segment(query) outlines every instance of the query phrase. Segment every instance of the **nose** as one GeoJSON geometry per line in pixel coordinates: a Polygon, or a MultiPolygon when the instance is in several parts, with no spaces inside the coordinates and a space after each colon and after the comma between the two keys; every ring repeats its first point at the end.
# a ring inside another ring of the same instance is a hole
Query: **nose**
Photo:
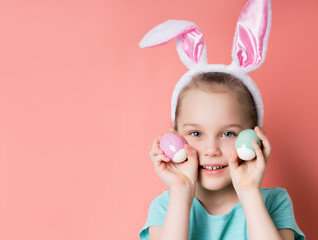
{"type": "Polygon", "coordinates": [[[210,157],[217,157],[221,155],[221,150],[219,144],[219,142],[215,139],[209,139],[205,144],[204,155],[210,157]]]}

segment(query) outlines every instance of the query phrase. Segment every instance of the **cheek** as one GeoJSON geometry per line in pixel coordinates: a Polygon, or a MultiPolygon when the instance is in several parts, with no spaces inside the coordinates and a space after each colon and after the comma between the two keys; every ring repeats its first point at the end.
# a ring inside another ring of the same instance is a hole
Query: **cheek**
{"type": "Polygon", "coordinates": [[[225,154],[230,156],[231,155],[235,152],[235,146],[234,148],[235,143],[235,139],[230,139],[232,140],[229,140],[223,143],[222,153],[223,152],[225,154]]]}
{"type": "Polygon", "coordinates": [[[203,145],[199,143],[201,142],[197,140],[190,136],[183,136],[187,143],[197,151],[200,152],[201,150],[200,145],[203,145]]]}

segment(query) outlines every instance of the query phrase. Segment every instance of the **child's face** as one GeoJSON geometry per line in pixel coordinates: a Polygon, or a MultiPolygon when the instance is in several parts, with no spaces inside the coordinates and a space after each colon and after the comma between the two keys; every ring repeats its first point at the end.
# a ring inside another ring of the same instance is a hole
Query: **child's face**
{"type": "Polygon", "coordinates": [[[242,109],[235,96],[229,89],[222,92],[206,92],[196,89],[192,89],[186,93],[179,107],[179,115],[177,119],[178,133],[185,138],[188,144],[197,150],[198,154],[199,165],[198,182],[201,187],[211,190],[219,190],[231,184],[231,178],[228,164],[228,160],[235,150],[234,146],[236,138],[240,131],[250,127],[242,109]],[[215,166],[221,166],[224,168],[218,170],[206,169],[215,166]]]}

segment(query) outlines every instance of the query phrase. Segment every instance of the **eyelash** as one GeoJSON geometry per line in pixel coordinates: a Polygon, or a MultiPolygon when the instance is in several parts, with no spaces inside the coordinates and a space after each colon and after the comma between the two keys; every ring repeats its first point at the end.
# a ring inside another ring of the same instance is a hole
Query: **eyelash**
{"type": "MultiPolygon", "coordinates": [[[[238,135],[236,133],[229,131],[225,132],[221,135],[223,136],[228,137],[235,137],[238,135]],[[225,134],[231,134],[231,136],[225,136],[225,134]]],[[[189,134],[194,137],[198,137],[202,136],[202,134],[201,133],[197,131],[192,131],[194,132],[190,132],[189,134]],[[196,136],[192,135],[194,133],[199,133],[200,135],[200,136],[196,136]]]]}
{"type": "Polygon", "coordinates": [[[199,133],[201,137],[202,134],[201,133],[197,131],[192,131],[194,132],[190,132],[190,135],[194,137],[198,137],[199,136],[194,136],[191,134],[195,133],[199,133]]]}
{"type": "MultiPolygon", "coordinates": [[[[231,135],[231,137],[235,137],[238,135],[233,132],[229,131],[226,132],[225,131],[222,135],[222,136],[228,133],[232,134],[231,135]]],[[[228,137],[229,137],[229,136],[228,135],[228,137]]]]}

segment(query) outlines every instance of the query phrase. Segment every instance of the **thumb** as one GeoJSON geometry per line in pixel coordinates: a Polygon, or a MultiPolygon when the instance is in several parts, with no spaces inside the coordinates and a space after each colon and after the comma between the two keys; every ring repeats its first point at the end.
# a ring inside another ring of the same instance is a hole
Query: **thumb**
{"type": "Polygon", "coordinates": [[[196,162],[197,164],[198,160],[197,151],[192,147],[188,144],[185,144],[184,148],[188,157],[188,161],[191,162],[196,162]]]}
{"type": "Polygon", "coordinates": [[[232,171],[236,170],[239,166],[238,156],[235,150],[230,156],[228,160],[230,171],[232,171]]]}
{"type": "Polygon", "coordinates": [[[192,184],[195,185],[197,180],[198,174],[198,164],[199,166],[198,154],[196,150],[188,144],[185,144],[184,148],[186,152],[188,159],[185,163],[185,171],[187,174],[187,175],[191,181],[192,184]]]}
{"type": "Polygon", "coordinates": [[[172,127],[170,128],[169,128],[168,132],[171,133],[177,133],[175,129],[172,127]]]}

